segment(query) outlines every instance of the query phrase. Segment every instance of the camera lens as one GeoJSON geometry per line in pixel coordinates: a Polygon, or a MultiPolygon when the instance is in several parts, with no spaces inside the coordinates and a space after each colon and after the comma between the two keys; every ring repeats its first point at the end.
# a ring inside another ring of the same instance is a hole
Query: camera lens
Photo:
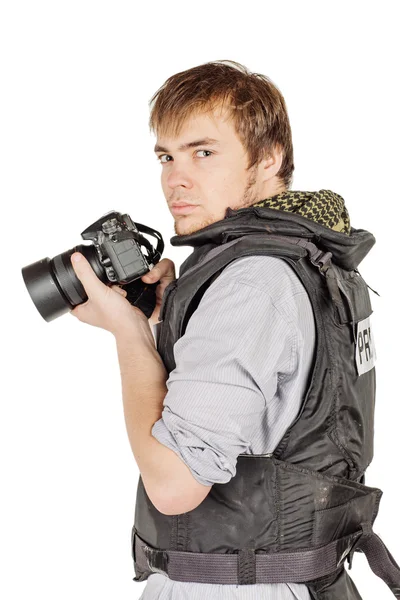
{"type": "Polygon", "coordinates": [[[88,261],[98,278],[105,283],[109,283],[105,270],[100,261],[94,245],[78,245],[73,248],[51,259],[45,258],[22,268],[22,274],[25,284],[33,302],[41,315],[47,322],[51,321],[69,311],[76,306],[86,301],[87,296],[83,286],[77,277],[71,263],[71,255],[75,252],[81,252],[88,261]]]}

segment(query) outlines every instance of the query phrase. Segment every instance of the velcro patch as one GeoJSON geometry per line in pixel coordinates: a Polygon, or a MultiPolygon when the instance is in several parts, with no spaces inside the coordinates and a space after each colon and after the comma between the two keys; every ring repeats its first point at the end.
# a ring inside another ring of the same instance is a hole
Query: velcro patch
{"type": "Polygon", "coordinates": [[[357,329],[355,349],[357,369],[359,376],[369,371],[375,366],[376,358],[376,350],[370,322],[370,317],[367,318],[357,323],[357,329]]]}

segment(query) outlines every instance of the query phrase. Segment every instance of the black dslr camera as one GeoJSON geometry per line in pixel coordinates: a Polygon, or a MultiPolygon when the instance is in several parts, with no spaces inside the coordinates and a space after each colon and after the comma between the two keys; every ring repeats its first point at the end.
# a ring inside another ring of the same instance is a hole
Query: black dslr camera
{"type": "Polygon", "coordinates": [[[50,259],[48,257],[22,268],[23,279],[30,295],[41,316],[48,322],[62,315],[88,299],[83,286],[77,277],[71,263],[71,255],[75,252],[81,252],[88,261],[98,278],[106,285],[121,285],[127,292],[127,300],[142,310],[148,319],[151,315],[156,305],[156,287],[159,283],[145,284],[140,278],[148,272],[160,259],[165,246],[161,234],[153,229],[132,221],[129,215],[114,211],[110,211],[82,232],[81,237],[85,240],[91,240],[93,245],[79,245],[50,259]],[[156,250],[140,232],[150,235],[158,239],[156,250]],[[141,249],[142,245],[148,251],[144,254],[141,249]]]}

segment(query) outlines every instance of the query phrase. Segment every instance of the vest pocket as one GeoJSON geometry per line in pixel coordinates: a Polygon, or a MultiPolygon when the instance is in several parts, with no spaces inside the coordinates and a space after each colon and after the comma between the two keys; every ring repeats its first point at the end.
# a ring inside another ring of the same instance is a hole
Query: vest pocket
{"type": "Polygon", "coordinates": [[[371,492],[366,495],[355,498],[341,505],[333,507],[315,511],[315,515],[312,542],[312,546],[324,545],[332,541],[356,532],[360,530],[360,522],[372,522],[374,518],[375,506],[377,499],[375,492],[371,492]]]}
{"type": "Polygon", "coordinates": [[[276,490],[279,551],[289,551],[324,545],[362,530],[361,524],[365,522],[372,525],[377,513],[382,492],[377,488],[367,486],[345,478],[330,475],[274,459],[277,472],[276,476],[277,486],[276,490]]]}
{"type": "Polygon", "coordinates": [[[357,371],[355,354],[357,350],[356,345],[350,342],[347,347],[343,346],[340,356],[338,357],[337,376],[335,395],[335,416],[333,428],[329,436],[341,452],[349,466],[349,477],[353,480],[357,479],[367,468],[373,459],[375,397],[376,379],[375,368],[358,376],[357,371]]]}
{"type": "MultiPolygon", "coordinates": [[[[373,452],[375,398],[375,372],[372,359],[369,369],[361,369],[359,365],[360,358],[358,332],[359,327],[372,313],[372,309],[367,285],[358,272],[354,271],[348,272],[334,268],[342,303],[342,310],[336,312],[335,319],[337,327],[332,333],[333,351],[337,362],[336,367],[335,413],[334,423],[329,435],[342,454],[349,467],[349,477],[353,480],[357,479],[366,469],[372,460],[373,452]]],[[[369,345],[360,357],[363,363],[370,358],[371,349],[369,345]]]]}

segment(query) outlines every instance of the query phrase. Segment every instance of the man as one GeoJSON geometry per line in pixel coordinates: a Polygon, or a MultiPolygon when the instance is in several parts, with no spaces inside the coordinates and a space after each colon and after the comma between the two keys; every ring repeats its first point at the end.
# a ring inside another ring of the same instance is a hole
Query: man
{"type": "MultiPolygon", "coordinates": [[[[147,546],[148,565],[136,559],[137,580],[149,579],[142,599],[165,598],[251,598],[310,599],[359,598],[358,592],[343,567],[344,558],[356,548],[354,534],[340,561],[322,572],[314,558],[310,577],[299,573],[298,578],[274,573],[256,583],[255,554],[257,531],[268,523],[251,514],[253,498],[260,502],[260,490],[255,489],[260,471],[254,470],[253,486],[236,488],[252,470],[242,457],[263,457],[259,468],[273,469],[265,481],[265,504],[277,505],[269,482],[276,479],[278,471],[296,479],[297,473],[290,475],[292,463],[300,462],[318,483],[319,472],[354,482],[353,496],[361,495],[366,456],[351,462],[359,448],[347,451],[338,425],[327,442],[335,446],[325,459],[309,441],[291,461],[271,463],[270,457],[287,459],[296,444],[287,435],[313,401],[320,410],[319,399],[304,403],[315,360],[316,329],[311,289],[321,285],[318,272],[310,290],[289,260],[306,261],[310,251],[314,265],[336,282],[330,256],[306,241],[301,225],[307,221],[335,244],[352,233],[343,198],[326,189],[315,193],[289,191],[294,167],[290,125],[283,96],[267,77],[251,73],[241,65],[220,61],[199,66],[171,77],[155,95],[150,124],[157,134],[155,152],[161,164],[161,185],[175,222],[175,243],[192,243],[197,248],[182,266],[179,281],[171,260],[165,258],[141,279],[146,282],[159,281],[156,308],[150,320],[126,301],[124,290],[100,282],[83,256],[75,252],[71,262],[87,293],[88,301],[71,311],[80,321],[109,330],[115,337],[121,373],[125,420],[130,442],[140,473],[133,545],[147,546]],[[182,576],[196,546],[198,552],[238,557],[238,579],[225,579],[228,569],[207,568],[196,580],[195,569],[182,576]],[[299,226],[296,250],[287,236],[274,241],[280,251],[264,253],[267,233],[273,231],[273,220],[261,226],[262,238],[249,235],[260,230],[258,215],[270,217],[275,210],[277,217],[295,219],[277,233],[284,234],[299,226]],[[259,245],[239,250],[201,283],[201,271],[220,260],[226,250],[249,238],[259,245]],[[162,553],[162,539],[172,540],[170,550],[187,550],[176,577],[172,575],[173,562],[162,553]],[[175,335],[172,328],[177,310],[188,315],[175,335]],[[151,327],[161,318],[160,346],[156,349],[151,327]],[[197,273],[187,291],[178,285],[193,272],[197,273]],[[219,540],[212,540],[212,528],[223,522],[219,540]],[[241,543],[245,530],[255,528],[243,550],[241,543]],[[183,303],[199,281],[191,305],[183,303]],[[313,587],[301,582],[318,579],[321,583],[313,587]],[[223,238],[225,223],[232,237],[223,238]],[[201,511],[203,521],[195,518],[201,511]]],[[[275,551],[307,546],[302,519],[297,516],[279,541],[278,515],[274,511],[269,527],[275,545],[269,549],[264,538],[260,548],[275,551]]],[[[328,548],[325,512],[317,511],[323,521],[320,530],[307,530],[318,547],[328,548]]],[[[362,380],[372,407],[373,363],[369,356],[368,372],[362,380]]],[[[360,257],[373,243],[368,232],[362,232],[360,257]]],[[[327,488],[322,486],[317,499],[327,508],[327,488]]],[[[341,301],[339,291],[330,283],[329,291],[339,307],[341,301]]],[[[289,572],[297,560],[288,557],[289,572]]],[[[367,291],[360,290],[364,306],[367,291]]],[[[364,323],[368,312],[357,320],[364,323]]],[[[295,499],[296,511],[302,499],[295,499]]]]}

